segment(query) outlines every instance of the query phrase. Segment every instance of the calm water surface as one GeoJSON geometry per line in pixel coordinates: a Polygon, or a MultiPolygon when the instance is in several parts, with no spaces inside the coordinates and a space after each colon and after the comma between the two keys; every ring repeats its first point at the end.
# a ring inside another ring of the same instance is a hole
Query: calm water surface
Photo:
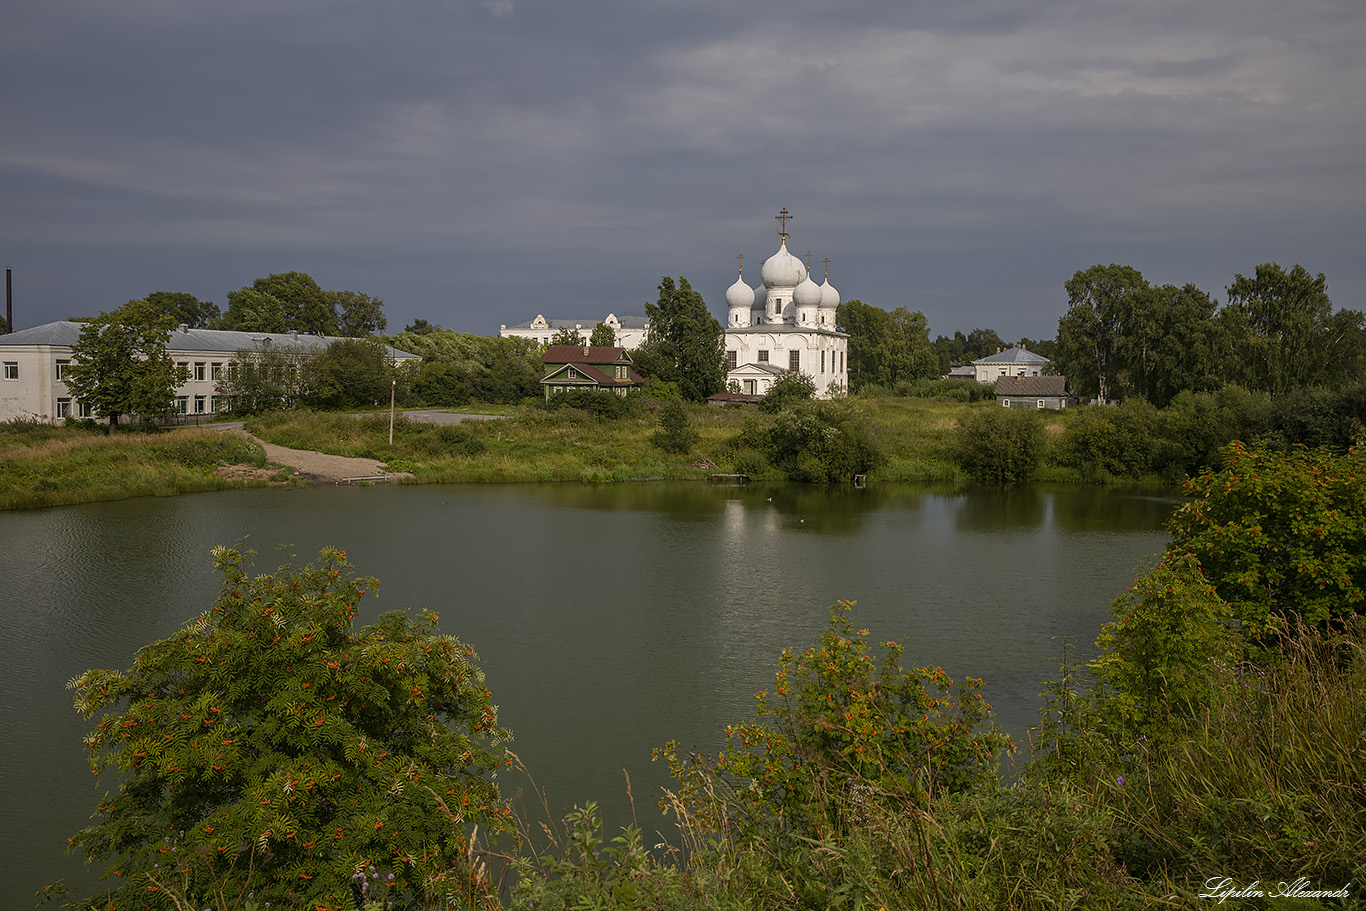
{"type": "Polygon", "coordinates": [[[752,717],[754,692],[769,684],[781,649],[806,645],[822,628],[835,599],[857,599],[856,622],[878,639],[905,642],[907,663],[942,665],[952,674],[981,676],[1002,724],[1020,740],[1035,717],[1041,683],[1055,669],[1062,636],[1075,636],[1084,653],[1141,561],[1161,551],[1174,500],[1081,489],[990,491],[944,494],[908,487],[832,491],[794,487],[714,488],[696,485],[546,486],[526,485],[240,491],[0,514],[0,606],[9,636],[0,644],[0,722],[7,737],[0,759],[0,866],[17,908],[42,884],[60,877],[87,882],[79,860],[62,856],[66,838],[85,824],[99,796],[83,756],[84,721],[73,711],[65,682],[91,666],[126,668],[138,647],[169,634],[210,605],[217,591],[209,550],[243,541],[265,573],[292,555],[305,562],[326,545],[342,547],[360,574],[380,577],[379,598],[361,602],[366,623],[383,610],[431,608],[441,615],[441,627],[476,648],[517,753],[548,793],[552,810],[590,799],[605,805],[614,825],[629,822],[623,768],[630,774],[641,824],[649,831],[663,770],[649,762],[650,749],[674,738],[686,748],[715,751],[723,725],[752,717]]]}

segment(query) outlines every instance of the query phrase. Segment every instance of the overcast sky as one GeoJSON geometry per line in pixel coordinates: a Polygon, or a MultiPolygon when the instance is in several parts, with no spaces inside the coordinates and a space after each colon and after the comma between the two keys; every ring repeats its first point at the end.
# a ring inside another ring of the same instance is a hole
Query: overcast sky
{"type": "Polygon", "coordinates": [[[775,213],[788,208],[791,252],[829,260],[829,278],[846,300],[924,311],[933,336],[989,326],[1008,339],[1053,337],[1066,304],[1063,281],[1096,262],[1134,265],[1153,283],[1195,284],[1222,300],[1233,277],[1269,260],[1325,273],[1337,307],[1366,307],[1366,4],[1358,0],[624,0],[235,0],[224,4],[165,0],[28,0],[0,11],[0,265],[12,267],[16,328],[109,309],[156,290],[185,291],[225,306],[227,293],[271,272],[308,271],[324,287],[383,298],[391,332],[417,317],[478,335],[533,318],[642,314],[662,275],[686,276],[720,319],[742,253],[746,280],[758,284],[760,261],[777,250],[775,213]]]}

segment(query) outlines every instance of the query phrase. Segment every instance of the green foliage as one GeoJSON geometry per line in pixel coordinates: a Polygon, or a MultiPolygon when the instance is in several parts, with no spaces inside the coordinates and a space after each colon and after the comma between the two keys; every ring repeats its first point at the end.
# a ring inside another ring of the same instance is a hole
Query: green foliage
{"type": "Polygon", "coordinates": [[[414,395],[431,407],[457,407],[473,401],[493,403],[515,403],[539,395],[539,381],[543,373],[539,345],[528,339],[508,339],[492,336],[477,336],[440,328],[430,328],[423,332],[405,331],[389,340],[395,348],[420,355],[423,360],[412,383],[414,395]]]}
{"type": "Polygon", "coordinates": [[[387,319],[383,312],[383,301],[366,294],[347,290],[331,292],[338,325],[338,334],[344,337],[359,338],[383,332],[387,325],[387,319]]]}
{"type": "Polygon", "coordinates": [[[684,455],[688,454],[696,445],[700,436],[694,426],[687,406],[681,398],[667,398],[661,405],[658,416],[658,429],[651,439],[654,445],[667,452],[684,455]]]}
{"type": "Polygon", "coordinates": [[[902,892],[913,868],[921,868],[926,805],[938,796],[989,792],[997,788],[996,763],[1001,753],[1014,749],[1010,738],[994,728],[977,679],[955,684],[940,668],[903,668],[900,644],[886,641],[874,655],[865,630],[853,629],[850,601],[832,605],[830,622],[814,644],[802,652],[783,651],[772,689],[757,694],[756,720],[726,728],[727,745],[715,760],[681,754],[672,742],[655,754],[668,761],[679,790],[667,805],[693,830],[705,859],[724,878],[764,906],[826,908],[846,901],[874,908],[884,894],[902,892]],[[886,875],[900,864],[901,878],[886,875]]]}
{"type": "Polygon", "coordinates": [[[738,442],[741,446],[756,449],[764,453],[769,463],[782,472],[791,480],[815,483],[847,483],[881,465],[886,457],[876,444],[865,416],[854,403],[847,401],[814,401],[800,404],[784,411],[769,425],[749,428],[738,442]]]}
{"type": "Polygon", "coordinates": [[[73,396],[109,420],[110,434],[116,429],[119,417],[128,413],[157,418],[172,411],[175,389],[188,378],[184,368],[178,368],[165,348],[175,325],[172,319],[145,301],[131,301],[116,310],[106,312],[82,325],[78,341],[72,347],[72,362],[67,370],[65,381],[73,396]]]}
{"type": "Polygon", "coordinates": [[[890,313],[856,300],[840,303],[837,312],[837,324],[849,334],[848,363],[851,392],[861,392],[865,387],[876,386],[891,387],[901,381],[911,382],[939,375],[938,359],[929,341],[927,320],[921,312],[900,307],[890,313]]]}
{"type": "Polygon", "coordinates": [[[760,403],[760,410],[769,413],[777,413],[797,403],[808,401],[814,398],[816,391],[815,381],[808,375],[798,371],[791,371],[777,378],[760,403]]]}
{"type": "Polygon", "coordinates": [[[1272,883],[1303,874],[1313,882],[1310,888],[1334,889],[1360,881],[1361,859],[1366,848],[1366,753],[1359,748],[1366,733],[1366,633],[1358,617],[1341,633],[1318,635],[1302,629],[1283,643],[1278,659],[1267,668],[1247,664],[1225,669],[1213,668],[1199,696],[1199,705],[1162,741],[1137,741],[1126,755],[1097,757],[1094,799],[1114,817],[1114,857],[1134,874],[1153,880],[1177,879],[1181,890],[1198,889],[1214,871],[1238,871],[1239,881],[1272,883]]]}
{"type": "Polygon", "coordinates": [[[588,341],[589,345],[595,347],[617,347],[618,345],[615,332],[612,327],[602,322],[598,322],[594,327],[588,341]]]}
{"type": "Polygon", "coordinates": [[[1158,413],[1152,406],[1140,400],[1127,400],[1118,406],[1102,406],[1079,409],[1070,415],[1070,421],[1056,447],[1056,457],[1059,464],[1077,469],[1085,480],[1106,482],[1117,478],[1138,479],[1151,470],[1158,429],[1158,413]]]}
{"type": "Polygon", "coordinates": [[[1044,444],[1044,434],[1040,417],[1035,412],[989,406],[977,409],[960,419],[953,445],[956,459],[965,472],[978,482],[1008,485],[1027,481],[1034,475],[1041,461],[1044,444]]]}
{"type": "MultiPolygon", "coordinates": [[[[322,408],[369,408],[388,404],[392,386],[396,390],[399,376],[386,346],[376,338],[359,339],[345,338],[331,342],[323,352],[311,360],[309,369],[312,374],[307,402],[322,408]]],[[[402,376],[406,392],[408,376],[406,370],[402,376]]]]}
{"type": "Polygon", "coordinates": [[[1229,305],[1222,315],[1224,328],[1229,332],[1236,374],[1247,388],[1275,397],[1301,386],[1314,384],[1330,377],[1340,362],[1340,338],[1334,338],[1331,301],[1327,294],[1324,273],[1313,276],[1298,263],[1288,272],[1274,262],[1256,266],[1253,278],[1239,274],[1227,288],[1229,305]]]}
{"type": "Polygon", "coordinates": [[[1111,606],[1117,619],[1102,628],[1097,643],[1102,653],[1089,667],[1106,689],[1103,711],[1112,730],[1122,731],[1127,738],[1145,737],[1166,743],[1177,720],[1191,718],[1200,708],[1212,680],[1229,671],[1241,658],[1241,639],[1230,627],[1234,612],[1200,573],[1199,564],[1189,555],[1179,555],[1148,570],[1111,606]]]}
{"type": "Polygon", "coordinates": [[[571,327],[564,326],[557,329],[552,336],[549,345],[556,345],[582,346],[584,343],[582,336],[578,330],[571,327]]]}
{"type": "MultiPolygon", "coordinates": [[[[472,824],[501,828],[504,818],[492,776],[503,758],[492,746],[505,738],[472,651],[453,637],[440,635],[430,612],[416,622],[401,612],[385,613],[374,626],[354,630],[356,603],[377,581],[352,576],[342,552],[324,549],[319,563],[251,577],[246,556],[224,547],[214,553],[222,590],[213,607],[173,636],[141,649],[129,671],[91,670],[71,682],[78,711],[99,721],[86,739],[94,773],[114,772],[118,789],[99,804],[94,822],[71,842],[108,866],[109,902],[157,908],[236,907],[247,897],[279,907],[350,907],[354,874],[372,866],[393,874],[393,894],[423,901],[459,889],[467,875],[465,827],[472,824]]],[[[87,905],[105,907],[103,893],[87,905]]]]}
{"type": "Polygon", "coordinates": [[[239,349],[219,379],[219,394],[229,402],[231,411],[241,416],[294,407],[314,394],[317,373],[313,368],[317,355],[262,345],[257,349],[239,349]]]}
{"type": "Polygon", "coordinates": [[[1179,508],[1168,525],[1173,538],[1167,556],[1191,555],[1221,598],[1232,606],[1233,613],[1259,635],[1298,621],[1321,628],[1361,612],[1366,599],[1366,482],[1362,475],[1364,454],[1359,441],[1357,448],[1340,457],[1325,450],[1298,449],[1285,453],[1233,443],[1224,451],[1223,468],[1188,481],[1185,493],[1195,499],[1179,508]]]}
{"type": "Polygon", "coordinates": [[[619,420],[636,415],[639,410],[637,397],[629,395],[623,396],[607,391],[595,389],[572,389],[561,393],[555,393],[538,403],[538,407],[551,411],[557,411],[563,409],[578,409],[608,420],[619,420]]]}
{"type": "Polygon", "coordinates": [[[632,354],[636,367],[643,376],[675,384],[686,399],[699,403],[724,389],[725,373],[724,332],[719,322],[710,314],[701,295],[692,289],[686,278],[680,277],[676,286],[672,278],[665,276],[658,287],[658,301],[644,304],[650,325],[649,338],[632,354]]]}
{"type": "Polygon", "coordinates": [[[381,300],[358,292],[324,290],[309,274],[292,271],[256,279],[251,285],[228,293],[228,306],[218,323],[219,328],[240,331],[278,333],[294,331],[308,335],[358,337],[383,331],[387,323],[381,300]]]}
{"type": "Polygon", "coordinates": [[[215,324],[220,318],[218,305],[210,301],[201,301],[188,293],[156,291],[149,294],[144,298],[153,310],[172,319],[175,326],[183,325],[189,328],[207,328],[215,324]]]}

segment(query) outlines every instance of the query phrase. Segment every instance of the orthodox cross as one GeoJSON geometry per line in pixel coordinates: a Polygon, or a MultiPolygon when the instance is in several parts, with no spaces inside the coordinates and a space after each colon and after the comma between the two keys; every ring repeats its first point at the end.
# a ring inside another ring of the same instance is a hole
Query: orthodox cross
{"type": "Polygon", "coordinates": [[[825,277],[828,281],[828,265],[830,261],[830,257],[826,257],[823,261],[825,269],[825,277]]]}
{"type": "Polygon", "coordinates": [[[796,218],[790,215],[787,209],[783,207],[774,219],[779,220],[781,225],[780,234],[783,238],[787,238],[786,225],[789,220],[793,220],[796,218]]]}
{"type": "Polygon", "coordinates": [[[740,254],[736,257],[739,262],[739,273],[741,277],[743,274],[743,254],[740,254]]]}
{"type": "Polygon", "coordinates": [[[809,274],[810,267],[810,261],[813,254],[810,250],[805,253],[806,261],[806,267],[809,274]]]}

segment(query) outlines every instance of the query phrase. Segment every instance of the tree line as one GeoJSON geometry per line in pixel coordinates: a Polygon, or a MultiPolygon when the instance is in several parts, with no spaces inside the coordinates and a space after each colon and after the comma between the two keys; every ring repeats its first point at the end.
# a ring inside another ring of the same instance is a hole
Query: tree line
{"type": "Polygon", "coordinates": [[[1137,398],[1163,408],[1183,392],[1209,392],[1231,384],[1272,399],[1306,387],[1338,388],[1360,382],[1366,361],[1366,334],[1361,311],[1333,309],[1323,273],[1312,275],[1298,263],[1288,270],[1273,262],[1258,265],[1251,276],[1237,274],[1227,289],[1228,303],[1222,307],[1209,295],[1192,284],[1152,286],[1136,268],[1112,264],[1079,271],[1065,283],[1069,308],[1059,321],[1054,367],[1068,377],[1074,393],[1107,401],[1137,398]]]}
{"type": "Polygon", "coordinates": [[[298,333],[325,336],[356,337],[383,332],[387,325],[382,300],[361,292],[324,290],[314,278],[304,272],[292,271],[268,275],[227,294],[228,308],[221,311],[216,302],[200,300],[189,293],[157,291],[144,297],[152,313],[169,318],[174,326],[268,333],[298,333]]]}

